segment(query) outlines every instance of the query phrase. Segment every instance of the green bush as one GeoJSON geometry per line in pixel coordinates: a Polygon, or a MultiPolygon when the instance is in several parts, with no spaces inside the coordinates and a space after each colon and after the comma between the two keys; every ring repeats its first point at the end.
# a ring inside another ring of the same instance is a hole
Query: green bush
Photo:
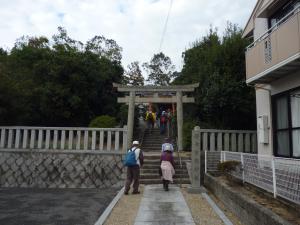
{"type": "Polygon", "coordinates": [[[223,173],[230,173],[231,171],[235,171],[236,169],[240,164],[240,162],[232,160],[231,161],[227,161],[219,163],[218,166],[218,170],[223,173]]]}
{"type": "Polygon", "coordinates": [[[186,150],[191,150],[192,133],[192,129],[193,130],[196,125],[197,127],[197,122],[192,120],[186,120],[188,121],[184,121],[183,126],[183,149],[186,150]]]}
{"type": "Polygon", "coordinates": [[[89,127],[96,128],[112,128],[116,127],[117,123],[116,119],[117,118],[106,115],[102,115],[100,116],[99,116],[95,118],[90,122],[89,127]]]}

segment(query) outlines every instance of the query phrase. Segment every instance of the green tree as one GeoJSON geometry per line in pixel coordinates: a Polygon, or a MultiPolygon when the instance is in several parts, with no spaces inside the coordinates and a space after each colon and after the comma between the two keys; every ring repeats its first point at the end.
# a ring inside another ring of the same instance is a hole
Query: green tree
{"type": "Polygon", "coordinates": [[[144,69],[148,72],[148,77],[147,81],[148,81],[155,85],[162,85],[160,86],[168,85],[170,84],[175,67],[172,63],[171,59],[163,53],[161,52],[159,53],[154,55],[150,61],[149,63],[144,63],[143,65],[144,69]]]}
{"type": "Polygon", "coordinates": [[[53,36],[53,42],[44,37],[23,37],[18,40],[12,50],[6,54],[0,52],[0,83],[5,87],[0,89],[0,99],[2,111],[0,108],[0,118],[6,118],[6,124],[19,125],[71,126],[85,126],[96,116],[105,114],[113,116],[117,115],[119,106],[116,100],[116,92],[113,90],[112,83],[122,81],[123,69],[119,62],[111,59],[99,53],[98,49],[86,48],[87,43],[85,45],[69,37],[65,29],[59,27],[58,34],[53,36]]]}
{"type": "Polygon", "coordinates": [[[183,53],[184,61],[183,68],[179,76],[175,79],[174,84],[185,84],[199,82],[201,86],[195,91],[196,102],[195,106],[189,106],[187,111],[190,113],[185,116],[197,119],[202,127],[207,126],[211,128],[242,129],[255,129],[256,125],[255,120],[255,101],[253,88],[247,86],[245,82],[245,58],[244,54],[245,48],[248,44],[248,40],[242,39],[242,30],[235,25],[228,23],[223,37],[219,37],[216,29],[211,28],[207,36],[195,42],[192,47],[183,53]]]}
{"type": "Polygon", "coordinates": [[[122,56],[121,51],[122,53],[122,48],[112,39],[107,39],[103,36],[96,36],[87,42],[85,47],[86,51],[91,51],[96,54],[102,57],[102,56],[107,58],[112,61],[117,61],[115,62],[121,63],[122,56]]]}
{"type": "Polygon", "coordinates": [[[129,65],[126,67],[128,68],[125,72],[125,83],[130,85],[137,86],[143,86],[144,84],[144,78],[142,74],[142,72],[140,68],[139,63],[140,62],[136,61],[134,62],[133,62],[129,65]]]}

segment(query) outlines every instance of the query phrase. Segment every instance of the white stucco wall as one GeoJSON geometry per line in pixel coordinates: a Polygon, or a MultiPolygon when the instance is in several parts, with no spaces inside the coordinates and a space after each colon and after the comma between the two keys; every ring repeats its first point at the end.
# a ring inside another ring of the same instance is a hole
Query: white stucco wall
{"type": "Polygon", "coordinates": [[[271,95],[273,95],[289,90],[300,86],[300,70],[290,75],[284,77],[284,78],[274,81],[271,86],[271,95]]]}
{"type": "Polygon", "coordinates": [[[272,113],[271,96],[295,88],[300,87],[300,69],[299,71],[294,73],[290,75],[284,76],[284,78],[279,79],[275,81],[268,85],[258,85],[256,88],[256,100],[257,114],[257,118],[264,115],[268,116],[269,134],[269,143],[267,144],[260,144],[258,139],[258,154],[269,155],[273,155],[273,141],[272,118],[272,113]]]}
{"type": "Polygon", "coordinates": [[[268,19],[264,18],[255,18],[254,23],[254,40],[258,39],[258,38],[268,30],[268,19]]]}
{"type": "Polygon", "coordinates": [[[273,148],[272,127],[272,118],[271,101],[270,86],[268,85],[264,85],[257,88],[256,89],[256,98],[257,118],[257,127],[259,127],[258,122],[258,118],[262,116],[267,116],[268,120],[268,130],[269,142],[268,144],[260,143],[259,137],[258,140],[258,154],[267,155],[273,155],[273,148]]]}

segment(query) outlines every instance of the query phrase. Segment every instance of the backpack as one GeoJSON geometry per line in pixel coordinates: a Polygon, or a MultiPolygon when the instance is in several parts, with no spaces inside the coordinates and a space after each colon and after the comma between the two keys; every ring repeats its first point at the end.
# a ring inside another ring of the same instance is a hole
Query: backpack
{"type": "Polygon", "coordinates": [[[154,120],[153,115],[154,114],[150,113],[148,115],[148,120],[154,121],[152,120],[154,120]]]}
{"type": "Polygon", "coordinates": [[[136,147],[133,151],[133,149],[129,149],[125,156],[124,165],[127,166],[133,166],[138,165],[137,162],[135,154],[135,150],[137,149],[136,147]]]}

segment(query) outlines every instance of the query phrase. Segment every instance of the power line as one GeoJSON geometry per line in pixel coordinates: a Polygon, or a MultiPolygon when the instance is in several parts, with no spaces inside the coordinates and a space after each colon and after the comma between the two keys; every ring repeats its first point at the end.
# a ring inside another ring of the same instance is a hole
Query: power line
{"type": "Polygon", "coordinates": [[[170,0],[170,4],[167,16],[164,27],[161,39],[160,41],[159,50],[158,52],[161,52],[161,50],[164,38],[166,32],[169,19],[171,10],[172,9],[173,1],[174,0],[170,0]]]}

